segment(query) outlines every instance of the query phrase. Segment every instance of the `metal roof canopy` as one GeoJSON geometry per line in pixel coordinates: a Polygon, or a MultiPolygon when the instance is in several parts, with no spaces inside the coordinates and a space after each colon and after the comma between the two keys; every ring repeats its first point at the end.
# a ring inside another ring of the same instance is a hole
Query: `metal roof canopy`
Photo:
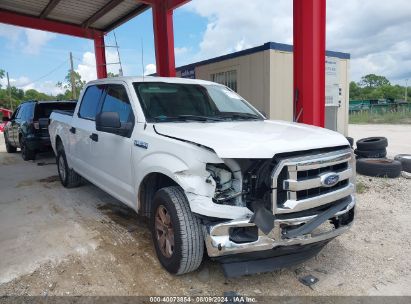
{"type": "Polygon", "coordinates": [[[94,0],[90,1],[80,0],[0,0],[0,10],[2,13],[7,12],[34,18],[39,22],[46,21],[53,21],[87,30],[95,30],[106,33],[110,31],[143,12],[150,7],[148,4],[134,0],[94,0]]]}
{"type": "MultiPolygon", "coordinates": [[[[173,29],[173,10],[191,0],[42,0],[0,0],[0,22],[20,26],[90,39],[94,39],[96,61],[97,77],[102,78],[107,77],[104,36],[108,32],[151,7],[153,15],[153,24],[157,74],[161,76],[175,76],[174,36],[173,29]]],[[[293,24],[294,50],[293,54],[294,84],[294,120],[300,122],[324,127],[325,99],[325,52],[326,0],[293,0],[293,24]]]]}

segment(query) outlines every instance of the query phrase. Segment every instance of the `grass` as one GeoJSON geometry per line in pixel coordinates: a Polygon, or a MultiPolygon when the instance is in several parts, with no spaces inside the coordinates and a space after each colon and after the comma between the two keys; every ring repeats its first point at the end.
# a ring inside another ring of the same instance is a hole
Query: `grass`
{"type": "Polygon", "coordinates": [[[409,111],[390,112],[382,113],[378,113],[367,111],[363,111],[357,112],[350,113],[349,120],[349,124],[411,124],[411,112],[409,111]]]}
{"type": "Polygon", "coordinates": [[[361,194],[366,192],[369,188],[369,187],[365,185],[365,184],[361,182],[357,182],[356,187],[356,193],[357,193],[361,194]]]}

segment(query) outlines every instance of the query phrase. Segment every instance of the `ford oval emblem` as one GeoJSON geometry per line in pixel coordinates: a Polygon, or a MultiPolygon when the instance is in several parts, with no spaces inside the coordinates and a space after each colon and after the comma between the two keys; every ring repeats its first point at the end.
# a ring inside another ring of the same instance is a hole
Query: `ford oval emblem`
{"type": "Polygon", "coordinates": [[[330,173],[323,175],[321,178],[321,184],[325,187],[331,187],[337,184],[339,180],[339,175],[335,173],[330,173]]]}

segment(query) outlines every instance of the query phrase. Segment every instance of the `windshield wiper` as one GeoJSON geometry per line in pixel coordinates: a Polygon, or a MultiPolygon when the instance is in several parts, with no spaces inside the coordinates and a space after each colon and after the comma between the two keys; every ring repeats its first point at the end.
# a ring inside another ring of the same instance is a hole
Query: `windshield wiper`
{"type": "Polygon", "coordinates": [[[163,121],[200,121],[204,122],[209,121],[222,121],[223,119],[218,117],[214,117],[197,115],[180,115],[176,116],[157,116],[152,118],[159,122],[163,121]]]}
{"type": "Polygon", "coordinates": [[[222,115],[217,117],[232,119],[232,120],[237,119],[246,119],[259,120],[263,120],[263,118],[262,117],[255,114],[250,113],[234,112],[226,112],[222,115]]]}

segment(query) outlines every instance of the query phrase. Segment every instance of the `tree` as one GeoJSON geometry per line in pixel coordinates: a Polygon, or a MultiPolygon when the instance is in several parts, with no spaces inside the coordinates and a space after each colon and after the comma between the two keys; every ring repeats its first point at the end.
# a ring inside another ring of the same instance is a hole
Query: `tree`
{"type": "Polygon", "coordinates": [[[24,100],[50,100],[54,99],[53,96],[50,96],[44,93],[38,92],[38,91],[34,89],[30,89],[26,91],[24,95],[24,100]]]}
{"type": "Polygon", "coordinates": [[[353,81],[351,81],[349,85],[350,98],[355,100],[356,99],[360,99],[362,98],[361,93],[361,87],[359,87],[357,83],[353,81]]]}
{"type": "Polygon", "coordinates": [[[386,77],[373,74],[369,74],[362,77],[360,83],[358,84],[362,87],[375,88],[391,85],[390,84],[389,80],[386,77]]]}
{"type": "MultiPolygon", "coordinates": [[[[5,75],[5,71],[2,69],[0,69],[0,79],[3,79],[5,75]]],[[[2,87],[1,82],[0,84],[0,90],[2,87]]]]}
{"type": "MultiPolygon", "coordinates": [[[[57,86],[61,88],[66,89],[63,100],[64,99],[70,99],[72,98],[71,89],[72,91],[71,76],[71,70],[69,70],[63,82],[59,82],[58,81],[57,86]]],[[[86,83],[86,81],[81,80],[81,76],[78,72],[74,71],[73,72],[74,81],[76,92],[76,93],[77,98],[80,94],[80,92],[86,83]]]]}

